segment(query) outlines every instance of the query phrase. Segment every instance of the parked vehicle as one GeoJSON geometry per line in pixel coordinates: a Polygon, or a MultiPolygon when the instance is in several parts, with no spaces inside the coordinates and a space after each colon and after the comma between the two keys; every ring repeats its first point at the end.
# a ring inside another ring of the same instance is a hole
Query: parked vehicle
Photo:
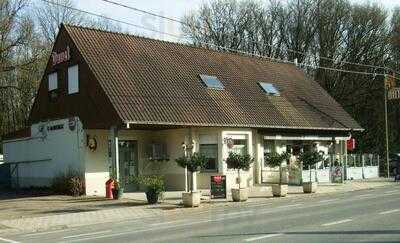
{"type": "Polygon", "coordinates": [[[390,163],[389,164],[390,168],[389,169],[391,174],[389,175],[393,176],[397,176],[395,175],[400,174],[400,153],[393,153],[389,155],[389,159],[390,163]]]}

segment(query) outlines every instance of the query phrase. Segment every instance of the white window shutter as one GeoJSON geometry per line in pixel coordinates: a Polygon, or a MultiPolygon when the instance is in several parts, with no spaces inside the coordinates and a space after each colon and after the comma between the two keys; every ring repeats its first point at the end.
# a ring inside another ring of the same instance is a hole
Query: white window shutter
{"type": "Polygon", "coordinates": [[[48,75],[48,91],[56,90],[58,87],[58,85],[57,72],[55,72],[48,75]]]}
{"type": "Polygon", "coordinates": [[[80,92],[79,91],[79,72],[78,65],[76,65],[68,68],[68,94],[72,94],[80,92]]]}

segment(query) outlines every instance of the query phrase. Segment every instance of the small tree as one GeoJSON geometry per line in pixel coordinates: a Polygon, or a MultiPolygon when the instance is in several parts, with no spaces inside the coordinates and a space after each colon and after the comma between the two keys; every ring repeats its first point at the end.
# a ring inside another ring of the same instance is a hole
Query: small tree
{"type": "Polygon", "coordinates": [[[311,167],[317,163],[323,161],[323,153],[321,150],[320,152],[314,151],[307,151],[309,152],[304,152],[300,154],[299,158],[301,162],[302,162],[304,167],[308,168],[310,172],[310,177],[309,182],[312,182],[311,176],[312,177],[311,167]]]}
{"type": "Polygon", "coordinates": [[[279,154],[275,152],[273,153],[269,153],[264,159],[267,165],[271,167],[279,167],[279,183],[277,184],[281,185],[282,183],[282,162],[288,160],[290,156],[290,153],[286,153],[279,154]]]}
{"type": "Polygon", "coordinates": [[[228,168],[232,168],[238,171],[238,181],[239,189],[241,188],[240,185],[240,170],[248,171],[250,167],[254,160],[251,156],[247,154],[245,155],[238,154],[233,152],[230,152],[228,157],[226,160],[226,161],[228,168]]]}
{"type": "Polygon", "coordinates": [[[191,172],[191,189],[190,187],[191,192],[195,191],[194,184],[194,173],[201,170],[201,169],[205,168],[207,162],[207,158],[205,156],[195,152],[190,156],[183,156],[179,158],[176,159],[176,163],[181,167],[183,168],[187,168],[188,171],[191,172]]]}

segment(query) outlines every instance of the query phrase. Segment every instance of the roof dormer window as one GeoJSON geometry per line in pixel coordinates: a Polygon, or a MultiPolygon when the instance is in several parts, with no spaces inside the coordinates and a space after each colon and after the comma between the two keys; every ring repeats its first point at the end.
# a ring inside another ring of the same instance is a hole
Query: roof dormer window
{"type": "Polygon", "coordinates": [[[264,82],[260,82],[258,83],[260,87],[261,87],[264,92],[265,93],[269,95],[278,96],[280,95],[280,93],[276,86],[273,84],[264,82]]]}
{"type": "Polygon", "coordinates": [[[204,75],[200,75],[200,77],[203,82],[206,86],[207,88],[211,89],[224,90],[224,87],[220,80],[216,77],[214,76],[204,75]]]}

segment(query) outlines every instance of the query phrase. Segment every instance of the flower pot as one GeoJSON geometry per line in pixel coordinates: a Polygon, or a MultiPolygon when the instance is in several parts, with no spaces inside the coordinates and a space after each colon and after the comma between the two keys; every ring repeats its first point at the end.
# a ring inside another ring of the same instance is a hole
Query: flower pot
{"type": "Polygon", "coordinates": [[[303,182],[303,192],[306,193],[315,193],[317,189],[317,182],[303,182]]]}
{"type": "Polygon", "coordinates": [[[231,189],[232,195],[233,202],[234,201],[236,202],[247,201],[248,197],[248,189],[246,188],[242,188],[240,189],[231,189]]]}
{"type": "Polygon", "coordinates": [[[273,184],[272,187],[272,193],[274,197],[285,197],[287,195],[288,189],[288,185],[273,184]]]}
{"type": "Polygon", "coordinates": [[[120,188],[118,189],[112,189],[113,199],[118,200],[122,198],[124,190],[124,188],[120,188]]]}
{"type": "Polygon", "coordinates": [[[158,202],[160,193],[157,192],[153,190],[148,190],[150,191],[146,191],[146,197],[149,204],[156,204],[158,202]]]}
{"type": "Polygon", "coordinates": [[[200,204],[201,193],[199,192],[184,192],[183,194],[182,192],[182,197],[183,205],[186,207],[198,207],[200,204]]]}

